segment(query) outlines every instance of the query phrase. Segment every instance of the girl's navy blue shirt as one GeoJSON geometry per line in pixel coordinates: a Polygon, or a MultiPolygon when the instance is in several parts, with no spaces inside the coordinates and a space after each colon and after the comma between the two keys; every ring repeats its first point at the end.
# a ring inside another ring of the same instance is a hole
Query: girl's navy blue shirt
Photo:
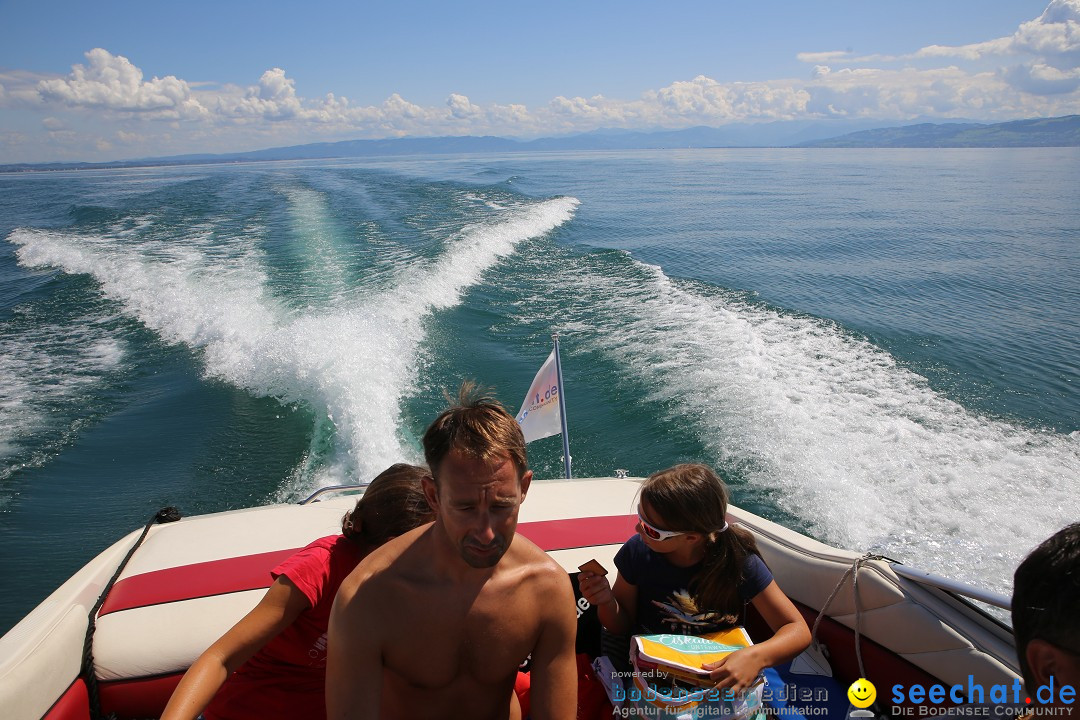
{"type": "MultiPolygon", "coordinates": [[[[635,622],[632,634],[652,634],[667,633],[699,635],[727,628],[716,619],[726,613],[700,607],[690,590],[693,578],[703,568],[703,562],[684,568],[671,564],[662,553],[653,552],[638,534],[625,543],[615,556],[615,564],[621,576],[637,588],[637,606],[635,622]]],[[[773,575],[758,554],[749,552],[738,587],[738,592],[745,605],[773,581],[773,575]]]]}

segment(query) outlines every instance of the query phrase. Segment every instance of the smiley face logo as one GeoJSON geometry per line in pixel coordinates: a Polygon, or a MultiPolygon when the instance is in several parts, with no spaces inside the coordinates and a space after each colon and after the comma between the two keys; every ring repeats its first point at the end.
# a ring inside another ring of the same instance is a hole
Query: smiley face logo
{"type": "Polygon", "coordinates": [[[871,682],[864,678],[860,678],[853,683],[849,688],[847,693],[850,703],[857,708],[866,708],[872,704],[876,698],[876,688],[871,682]]]}

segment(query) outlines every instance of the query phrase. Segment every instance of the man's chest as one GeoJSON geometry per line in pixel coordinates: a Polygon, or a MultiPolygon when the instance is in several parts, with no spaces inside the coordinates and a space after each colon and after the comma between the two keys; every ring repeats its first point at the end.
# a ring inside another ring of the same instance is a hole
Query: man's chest
{"type": "Polygon", "coordinates": [[[423,687],[436,688],[446,685],[463,676],[468,676],[482,684],[502,682],[516,670],[534,648],[538,634],[538,619],[510,593],[509,597],[476,598],[471,602],[464,598],[451,596],[433,597],[426,604],[408,607],[408,627],[401,628],[402,642],[392,642],[383,650],[387,666],[412,684],[423,687]]]}

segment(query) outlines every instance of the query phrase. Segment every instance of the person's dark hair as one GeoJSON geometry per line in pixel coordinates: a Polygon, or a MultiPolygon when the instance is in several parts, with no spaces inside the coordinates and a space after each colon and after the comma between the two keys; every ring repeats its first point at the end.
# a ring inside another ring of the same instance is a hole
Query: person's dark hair
{"type": "Polygon", "coordinates": [[[516,469],[519,480],[527,470],[527,460],[524,436],[519,425],[513,416],[484,390],[471,381],[466,381],[461,385],[457,402],[440,414],[425,432],[422,442],[427,463],[437,483],[441,463],[453,449],[478,460],[487,461],[504,454],[509,456],[516,469]]]}
{"type": "Polygon", "coordinates": [[[1026,649],[1030,641],[1040,639],[1075,653],[1080,652],[1080,521],[1065,527],[1043,542],[1024,559],[1015,571],[1012,601],[1012,621],[1019,663],[1027,687],[1031,688],[1034,680],[1026,658],[1026,649]]]}
{"type": "Polygon", "coordinates": [[[352,511],[346,514],[342,521],[342,532],[345,537],[360,544],[375,547],[434,519],[434,514],[427,501],[421,485],[422,478],[431,476],[426,468],[399,462],[389,467],[373,479],[352,511]]]}
{"type": "Polygon", "coordinates": [[[723,625],[735,625],[740,622],[744,604],[737,589],[743,578],[745,562],[749,553],[759,553],[753,536],[745,529],[727,524],[728,491],[723,482],[711,467],[703,464],[680,464],[650,475],[642,485],[640,496],[669,526],[668,530],[699,533],[705,537],[705,553],[702,570],[694,577],[690,588],[698,599],[700,609],[718,612],[717,622],[723,625]]]}

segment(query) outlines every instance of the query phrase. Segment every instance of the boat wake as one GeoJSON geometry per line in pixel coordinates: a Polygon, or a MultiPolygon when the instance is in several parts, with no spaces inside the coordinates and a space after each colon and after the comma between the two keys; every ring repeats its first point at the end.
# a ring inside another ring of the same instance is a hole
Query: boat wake
{"type": "Polygon", "coordinates": [[[365,285],[346,274],[348,246],[364,239],[343,237],[329,225],[320,194],[307,188],[286,192],[296,250],[309,291],[290,298],[272,292],[280,258],[265,248],[283,241],[255,223],[240,233],[218,232],[211,222],[179,239],[158,234],[154,220],[129,221],[115,232],[87,235],[64,231],[17,229],[9,237],[24,268],[56,268],[93,277],[104,296],[169,343],[181,343],[200,354],[206,376],[261,395],[311,407],[317,419],[312,452],[284,493],[293,497],[319,485],[370,478],[391,463],[419,457],[417,447],[401,439],[401,400],[416,384],[418,356],[429,315],[460,303],[463,294],[521,242],[549,232],[571,219],[579,202],[572,198],[520,202],[511,207],[484,207],[484,213],[446,233],[441,251],[432,259],[414,256],[396,268],[394,282],[365,285]]]}
{"type": "Polygon", "coordinates": [[[564,285],[543,307],[529,306],[520,321],[544,315],[564,318],[560,331],[569,335],[564,353],[599,352],[626,382],[642,387],[632,395],[641,406],[620,408],[620,413],[656,413],[658,424],[688,428],[711,456],[703,459],[716,464],[747,494],[795,519],[822,541],[857,551],[873,550],[916,567],[1009,594],[1013,567],[1029,549],[1080,514],[1080,437],[1018,426],[975,414],[933,390],[924,378],[903,367],[887,352],[829,321],[770,308],[751,297],[697,282],[673,280],[657,267],[635,261],[625,254],[606,252],[569,260],[577,265],[562,274],[564,285]]]}

